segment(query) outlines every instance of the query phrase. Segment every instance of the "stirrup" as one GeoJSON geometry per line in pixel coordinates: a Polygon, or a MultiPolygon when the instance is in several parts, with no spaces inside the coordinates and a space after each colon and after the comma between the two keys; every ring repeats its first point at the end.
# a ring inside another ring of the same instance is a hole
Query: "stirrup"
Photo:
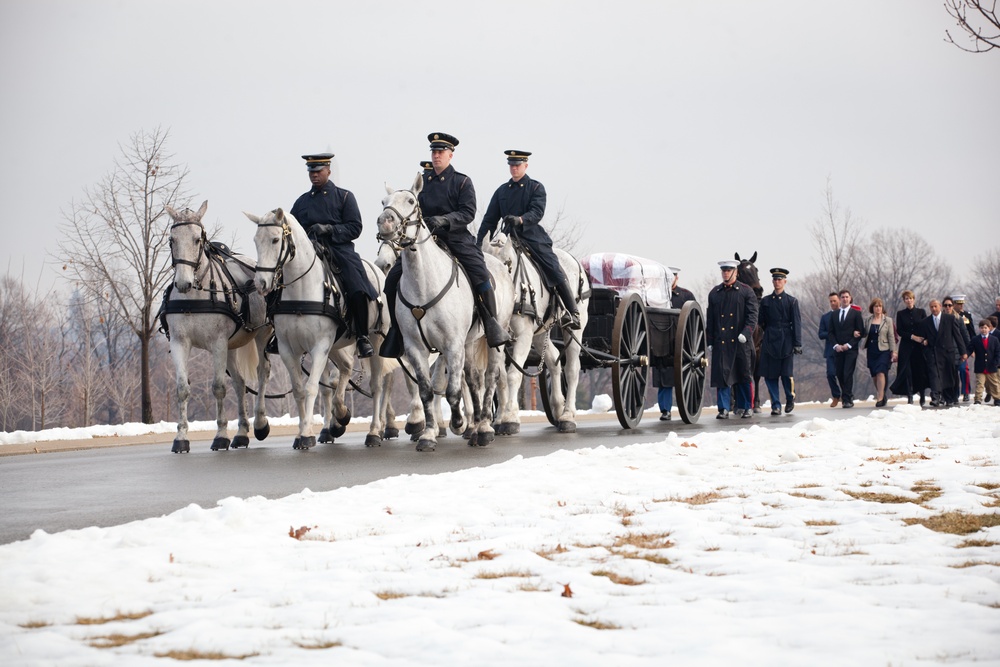
{"type": "Polygon", "coordinates": [[[357,350],[359,358],[371,358],[374,354],[374,350],[367,336],[359,336],[356,341],[357,350]]]}
{"type": "Polygon", "coordinates": [[[559,320],[559,326],[564,329],[579,330],[582,328],[578,314],[568,310],[564,310],[562,315],[559,320]]]}
{"type": "Polygon", "coordinates": [[[511,339],[509,334],[505,330],[501,328],[498,322],[491,317],[484,320],[484,327],[488,346],[492,348],[499,348],[507,344],[511,339]]]}

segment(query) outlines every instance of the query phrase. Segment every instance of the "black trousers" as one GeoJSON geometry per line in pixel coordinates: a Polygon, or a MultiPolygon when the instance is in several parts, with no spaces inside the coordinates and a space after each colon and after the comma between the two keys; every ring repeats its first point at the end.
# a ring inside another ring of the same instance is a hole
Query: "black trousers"
{"type": "Polygon", "coordinates": [[[857,348],[853,348],[845,352],[834,352],[835,355],[834,359],[838,382],[839,382],[842,394],[842,400],[845,402],[853,401],[853,387],[855,371],[859,352],[857,348]]]}

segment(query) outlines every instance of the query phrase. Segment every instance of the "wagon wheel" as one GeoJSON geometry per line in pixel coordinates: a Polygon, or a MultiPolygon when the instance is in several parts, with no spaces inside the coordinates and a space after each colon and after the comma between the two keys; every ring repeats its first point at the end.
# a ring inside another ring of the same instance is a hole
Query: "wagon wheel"
{"type": "MultiPolygon", "coordinates": [[[[559,415],[554,414],[554,409],[550,402],[551,376],[547,366],[541,370],[539,377],[539,389],[541,402],[546,416],[551,425],[558,427],[559,423],[559,415]]],[[[564,358],[561,354],[557,362],[563,370],[560,376],[564,396],[567,390],[567,384],[565,372],[565,363],[564,358]]]]}
{"type": "Polygon", "coordinates": [[[681,308],[676,329],[674,348],[674,384],[680,416],[684,422],[690,424],[698,421],[702,407],[707,367],[705,322],[702,309],[696,301],[688,301],[681,308]]]}
{"type": "Polygon", "coordinates": [[[649,349],[648,324],[644,304],[637,294],[633,293],[621,299],[617,307],[612,337],[611,354],[618,359],[612,365],[612,385],[616,410],[621,425],[627,429],[634,428],[639,423],[644,409],[646,388],[648,384],[649,364],[649,349]]]}

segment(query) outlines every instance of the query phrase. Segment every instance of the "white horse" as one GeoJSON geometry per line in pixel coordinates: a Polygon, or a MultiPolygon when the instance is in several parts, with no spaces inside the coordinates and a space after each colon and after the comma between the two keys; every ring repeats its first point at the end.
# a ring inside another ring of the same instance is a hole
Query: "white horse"
{"type": "Polygon", "coordinates": [[[263,299],[253,288],[254,264],[252,259],[220,250],[210,244],[201,221],[207,209],[206,200],[197,212],[188,209],[178,212],[167,205],[166,209],[173,221],[170,230],[170,246],[175,279],[163,297],[162,318],[176,370],[176,393],[178,408],[177,435],[171,448],[174,453],[189,453],[187,405],[191,394],[187,366],[192,347],[210,352],[214,369],[212,389],[217,402],[217,431],[210,449],[224,450],[230,447],[223,407],[226,393],[225,376],[228,369],[233,384],[238,410],[238,431],[231,443],[232,448],[249,447],[249,425],[245,396],[247,384],[256,385],[257,393],[254,422],[254,436],[261,441],[270,433],[265,411],[265,389],[271,366],[264,349],[273,329],[266,320],[266,307],[263,299]]]}
{"type": "Polygon", "coordinates": [[[546,288],[536,265],[515,247],[515,240],[501,230],[484,243],[484,251],[500,260],[507,266],[514,283],[514,311],[509,325],[515,340],[508,346],[508,353],[514,362],[508,366],[506,380],[499,392],[501,402],[498,433],[506,435],[520,432],[520,414],[518,402],[523,375],[522,370],[531,349],[540,356],[550,378],[549,401],[560,432],[576,432],[576,393],[580,371],[581,333],[587,324],[590,287],[588,278],[581,263],[565,250],[554,249],[557,257],[577,300],[581,326],[580,331],[563,330],[564,350],[561,355],[559,349],[551,342],[550,331],[557,323],[558,299],[550,288],[546,288]]]}
{"type": "MultiPolygon", "coordinates": [[[[280,355],[290,375],[299,418],[298,434],[293,443],[294,449],[310,449],[316,445],[312,422],[319,384],[328,360],[336,366],[336,372],[327,375],[337,379],[328,429],[331,438],[341,437],[352,417],[344,399],[356,349],[356,339],[346,335],[344,304],[347,297],[326,281],[324,267],[304,229],[293,216],[279,208],[260,217],[244,213],[258,227],[254,239],[258,255],[256,274],[257,289],[264,295],[280,289],[280,300],[272,315],[280,355]],[[311,355],[308,376],[301,366],[301,359],[307,353],[311,355]]],[[[365,442],[366,446],[381,445],[380,420],[374,414],[371,427],[365,442]]],[[[378,293],[382,291],[384,277],[370,263],[364,262],[367,276],[378,293]]],[[[369,303],[369,326],[376,324],[381,300],[369,303]]],[[[375,356],[370,360],[373,378],[381,375],[381,361],[375,356]]],[[[379,404],[381,384],[372,381],[373,403],[379,404]]],[[[382,338],[373,336],[372,342],[377,348],[382,338]]]]}
{"type": "MultiPolygon", "coordinates": [[[[415,373],[426,423],[417,445],[417,451],[434,451],[439,432],[432,406],[434,391],[428,358],[434,350],[441,352],[448,374],[445,394],[451,410],[450,428],[455,434],[463,434],[466,429],[466,420],[461,408],[463,372],[471,394],[473,421],[469,444],[483,446],[493,441],[492,403],[503,361],[503,352],[486,347],[482,324],[476,319],[472,286],[457,261],[437,244],[423,222],[417,198],[424,183],[419,173],[410,190],[394,191],[387,186],[388,196],[383,199],[383,211],[377,220],[380,238],[390,238],[396,231],[401,248],[403,277],[396,305],[397,320],[404,340],[405,359],[415,373]]],[[[508,273],[497,259],[486,256],[487,266],[494,281],[499,324],[506,327],[512,308],[513,291],[508,273]]]]}

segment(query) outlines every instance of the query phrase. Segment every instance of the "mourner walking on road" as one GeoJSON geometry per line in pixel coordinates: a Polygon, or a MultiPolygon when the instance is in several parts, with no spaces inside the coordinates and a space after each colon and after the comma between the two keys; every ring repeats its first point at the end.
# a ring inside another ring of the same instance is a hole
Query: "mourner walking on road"
{"type": "Polygon", "coordinates": [[[784,389],[785,397],[784,413],[790,413],[794,408],[795,401],[793,363],[794,355],[802,353],[801,324],[799,305],[797,299],[785,292],[788,270],[783,268],[771,268],[773,292],[760,301],[759,325],[763,330],[760,370],[770,394],[772,416],[780,415],[782,411],[779,390],[779,378],[784,389]]]}
{"type": "Polygon", "coordinates": [[[853,388],[855,371],[859,352],[859,340],[864,333],[864,323],[863,316],[860,310],[852,306],[852,298],[849,290],[844,289],[839,292],[840,308],[838,313],[834,317],[831,329],[835,344],[833,348],[835,355],[835,364],[837,372],[837,377],[842,393],[842,408],[852,408],[854,404],[853,388]]]}
{"type": "Polygon", "coordinates": [[[718,419],[728,419],[731,408],[730,388],[734,388],[736,397],[736,412],[742,418],[753,417],[751,387],[754,363],[753,334],[758,318],[758,301],[751,287],[736,280],[737,267],[738,263],[734,260],[719,261],[722,277],[722,283],[713,288],[709,295],[706,319],[706,344],[712,351],[711,374],[711,386],[717,388],[718,419]]]}
{"type": "Polygon", "coordinates": [[[830,308],[820,319],[818,334],[819,339],[824,341],[824,357],[826,364],[826,376],[830,388],[832,400],[830,405],[833,409],[839,405],[842,393],[837,375],[835,360],[836,354],[833,349],[835,341],[832,331],[832,324],[839,315],[840,309],[840,302],[837,292],[831,292],[828,297],[830,308]]]}
{"type": "MultiPolygon", "coordinates": [[[[674,376],[673,355],[665,357],[655,357],[651,358],[652,375],[651,380],[653,385],[658,389],[657,396],[658,404],[661,412],[660,421],[671,421],[673,401],[674,376]]],[[[689,290],[678,286],[680,268],[674,267],[668,267],[673,276],[671,288],[671,308],[680,309],[686,302],[695,300],[693,293],[689,290]]]]}
{"type": "Polygon", "coordinates": [[[982,404],[984,393],[993,399],[995,405],[1000,405],[1000,381],[998,381],[998,364],[1000,364],[1000,340],[995,336],[991,335],[992,328],[991,323],[988,319],[981,319],[979,323],[979,333],[970,342],[967,349],[968,354],[974,358],[974,369],[976,380],[974,400],[975,404],[982,404]]]}
{"type": "Polygon", "coordinates": [[[947,298],[948,309],[943,309],[941,301],[934,299],[929,302],[930,315],[923,320],[911,337],[917,343],[923,346],[930,384],[932,400],[929,404],[933,407],[958,405],[958,378],[956,367],[967,355],[966,351],[968,342],[963,336],[964,328],[954,316],[950,311],[953,305],[951,299],[947,298]]]}
{"type": "MultiPolygon", "coordinates": [[[[969,340],[975,338],[978,334],[972,313],[965,311],[966,294],[956,294],[951,296],[953,303],[954,315],[965,328],[969,340]]],[[[957,372],[959,377],[959,393],[961,393],[963,402],[969,402],[972,389],[972,379],[967,360],[963,360],[958,366],[957,372]]]]}
{"type": "MultiPolygon", "coordinates": [[[[475,216],[477,205],[473,183],[467,175],[457,172],[451,165],[454,149],[460,143],[456,137],[445,133],[432,133],[428,135],[433,169],[423,173],[423,186],[418,199],[424,223],[433,234],[445,243],[451,253],[464,268],[472,285],[476,305],[482,319],[488,345],[495,348],[503,346],[510,340],[509,333],[496,321],[497,311],[495,295],[483,253],[468,228],[475,216]]],[[[391,325],[380,351],[381,357],[401,357],[403,350],[403,340],[395,319],[395,304],[402,271],[401,261],[397,259],[387,276],[385,288],[391,320],[391,325]]]]}
{"type": "Polygon", "coordinates": [[[481,247],[484,237],[495,234],[498,222],[502,220],[505,232],[514,236],[525,244],[539,268],[547,287],[560,298],[566,315],[560,323],[564,327],[576,330],[580,329],[580,322],[574,290],[570,286],[553,248],[552,240],[540,224],[546,210],[546,192],[544,186],[527,175],[528,161],[531,152],[518,150],[506,150],[507,162],[511,176],[510,180],[495,191],[488,206],[477,235],[477,244],[481,247]]]}
{"type": "Polygon", "coordinates": [[[334,153],[302,155],[313,187],[297,199],[290,211],[311,238],[322,246],[328,259],[339,272],[347,300],[347,309],[357,341],[358,357],[372,357],[374,351],[369,339],[369,304],[379,296],[368,278],[362,261],[355,249],[353,241],[361,235],[363,224],[359,208],[353,193],[337,186],[330,180],[330,165],[334,153]]]}

